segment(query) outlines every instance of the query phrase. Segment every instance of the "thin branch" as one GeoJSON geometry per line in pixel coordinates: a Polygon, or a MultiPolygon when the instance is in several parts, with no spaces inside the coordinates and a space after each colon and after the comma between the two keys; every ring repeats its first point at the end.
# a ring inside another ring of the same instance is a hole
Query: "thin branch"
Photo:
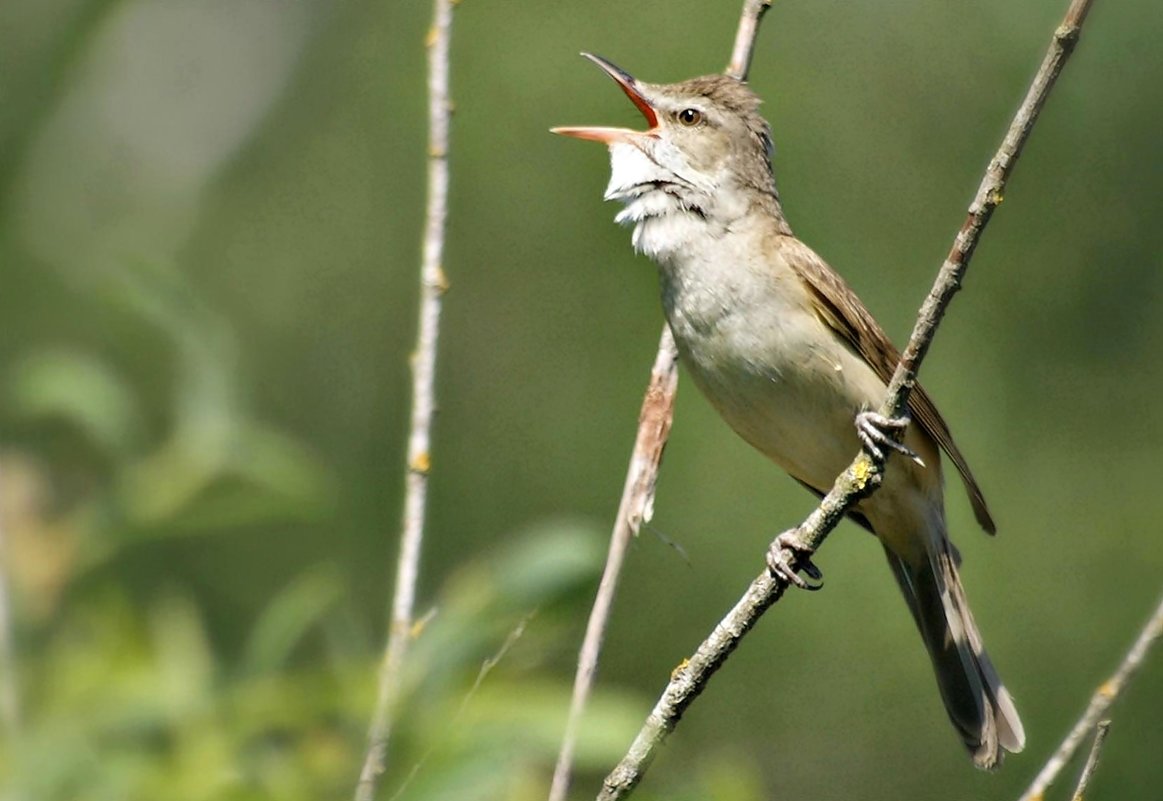
{"type": "MultiPolygon", "coordinates": [[[[446,727],[449,731],[456,730],[471,701],[482,685],[486,677],[507,654],[523,635],[528,624],[536,614],[535,610],[526,614],[509,633],[497,651],[491,656],[484,660],[473,683],[462,699],[456,711],[447,722],[446,727]]],[[[431,744],[427,750],[413,766],[405,778],[396,789],[389,801],[397,801],[402,798],[415,778],[421,771],[440,745],[446,743],[445,739],[431,744]]]]}
{"type": "Polygon", "coordinates": [[[933,333],[952,297],[960,287],[966,267],[975,249],[982,230],[1004,197],[1004,187],[1038,116],[1062,68],[1074,49],[1093,0],[1072,0],[1062,23],[1054,32],[1050,46],[1023,102],[1013,120],[1000,148],[991,161],[964,223],[929,295],[922,306],[919,318],[890,385],[888,401],[882,406],[881,413],[899,416],[906,412],[909,393],[915,384],[917,372],[932,340],[933,333]]]}
{"type": "MultiPolygon", "coordinates": [[[[654,496],[663,453],[672,423],[677,385],[677,351],[670,328],[664,323],[651,376],[641,407],[638,430],[617,515],[614,524],[605,567],[590,615],[580,652],[569,714],[547,801],[564,801],[569,787],[578,729],[595,679],[602,645],[626,552],[632,537],[637,535],[641,525],[652,517],[654,496]]],[[[772,0],[745,0],[727,74],[742,80],[747,78],[760,22],[772,0]]]]}
{"type": "Polygon", "coordinates": [[[1026,791],[1020,796],[1019,801],[1041,801],[1045,793],[1074,755],[1087,735],[1108,712],[1145,660],[1151,648],[1163,634],[1163,598],[1155,610],[1113,676],[1099,686],[1093,695],[1085,711],[1026,791]]]}
{"type": "Polygon", "coordinates": [[[745,0],[729,64],[724,73],[741,81],[746,81],[749,73],[759,26],[765,14],[772,4],[772,0],[745,0]]]}
{"type": "MultiPolygon", "coordinates": [[[[920,311],[914,330],[892,379],[880,411],[884,415],[899,416],[904,412],[918,371],[943,314],[962,281],[982,231],[1002,198],[1006,181],[1062,67],[1077,42],[1081,25],[1092,0],[1073,0],[1062,25],[1056,30],[1047,54],[998,151],[989,166],[964,223],[920,311]]],[[[786,587],[766,570],[754,580],[742,598],[690,658],[673,671],[671,679],[624,758],[607,777],[597,799],[604,801],[625,798],[637,785],[664,740],[713,675],[766,610],[781,597],[786,587]]],[[[796,549],[785,548],[784,556],[793,566],[815,551],[856,502],[875,490],[883,476],[884,465],[862,452],[840,476],[816,509],[790,536],[796,549]]]]}
{"type": "Polygon", "coordinates": [[[1095,772],[1110,726],[1110,720],[1098,722],[1097,728],[1091,749],[1072,797],[1072,801],[1084,801],[1084,796],[1095,772]]]}
{"type": "Polygon", "coordinates": [[[427,38],[429,115],[427,206],[420,275],[420,296],[417,344],[412,357],[413,391],[402,526],[388,641],[379,674],[377,698],[369,731],[368,748],[355,793],[355,801],[373,801],[378,779],[386,768],[387,747],[396,706],[404,657],[412,636],[413,611],[426,515],[428,474],[430,469],[430,435],[435,409],[434,382],[442,296],[449,286],[442,267],[447,214],[449,133],[451,110],[449,95],[449,51],[454,0],[435,0],[433,23],[427,38]]]}
{"type": "Polygon", "coordinates": [[[618,511],[613,528],[605,567],[591,611],[580,653],[568,719],[550,790],[549,801],[564,801],[569,787],[578,728],[595,679],[601,649],[625,555],[631,540],[652,516],[654,495],[661,461],[673,419],[674,400],[677,389],[677,353],[669,327],[664,326],[655,362],[641,408],[637,434],[618,511]]]}

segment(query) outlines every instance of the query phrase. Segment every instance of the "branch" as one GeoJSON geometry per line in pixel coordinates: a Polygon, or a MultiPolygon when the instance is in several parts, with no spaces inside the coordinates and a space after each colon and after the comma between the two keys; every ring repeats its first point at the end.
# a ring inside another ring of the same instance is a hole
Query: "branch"
{"type": "Polygon", "coordinates": [[[389,636],[379,675],[377,697],[369,732],[368,748],[355,793],[355,801],[373,801],[378,779],[386,769],[387,746],[399,691],[403,662],[412,635],[414,603],[426,514],[427,486],[430,467],[430,434],[435,408],[434,389],[437,346],[442,297],[448,286],[442,265],[447,214],[449,133],[451,110],[449,95],[449,54],[453,0],[435,0],[433,23],[427,38],[429,115],[427,207],[420,276],[420,296],[417,344],[412,357],[413,389],[404,506],[395,587],[390,616],[389,636]]]}
{"type": "Polygon", "coordinates": [[[1157,607],[1113,676],[1098,687],[1084,713],[1026,791],[1018,801],[1042,801],[1044,794],[1076,752],[1087,735],[1105,715],[1145,660],[1152,646],[1163,634],[1163,598],[1157,607]]]}
{"type": "MultiPolygon", "coordinates": [[[[633,536],[637,535],[642,523],[650,521],[661,460],[672,423],[677,385],[677,350],[669,327],[664,323],[650,380],[641,407],[638,430],[617,515],[614,524],[605,567],[591,611],[580,652],[566,728],[547,801],[564,801],[569,787],[578,728],[595,679],[604,634],[607,627],[626,551],[633,536]]],[[[746,80],[761,19],[771,4],[771,0],[745,0],[727,74],[742,80],[746,80]]]]}
{"type": "Polygon", "coordinates": [[[1106,738],[1109,733],[1110,721],[1106,720],[1098,723],[1097,728],[1091,749],[1071,801],[1084,801],[1084,797],[1097,766],[1106,738]]]}
{"type": "MultiPolygon", "coordinates": [[[[487,676],[506,655],[523,635],[529,623],[537,612],[532,610],[524,616],[510,632],[496,652],[484,660],[473,683],[463,697],[455,712],[447,722],[446,727],[448,731],[454,731],[458,729],[471,701],[479,690],[487,676]]],[[[405,794],[413,781],[440,746],[448,744],[444,739],[431,743],[425,752],[412,767],[408,774],[395,790],[389,801],[399,801],[405,794]]]]}
{"type": "MultiPolygon", "coordinates": [[[[900,416],[905,410],[919,369],[944,312],[960,286],[983,229],[1003,196],[1004,186],[1057,77],[1078,39],[1081,26],[1092,0],[1073,0],[1062,25],[1055,31],[1049,49],[996,155],[991,161],[967,216],[921,310],[908,344],[894,374],[880,412],[888,416],[900,416]]],[[[625,798],[641,779],[659,747],[687,709],[759,617],[782,596],[786,586],[765,570],[692,656],[672,673],[671,679],[624,758],[607,777],[597,799],[604,801],[625,798]]],[[[860,452],[809,517],[789,534],[793,548],[784,547],[783,556],[793,566],[813,553],[857,501],[874,491],[882,479],[884,464],[860,452]]]]}
{"type": "Polygon", "coordinates": [[[639,425],[621,500],[613,528],[605,567],[592,608],[580,652],[568,719],[550,790],[549,801],[564,801],[569,787],[578,728],[595,679],[601,649],[625,555],[632,537],[637,535],[642,523],[650,520],[661,460],[673,418],[674,400],[677,390],[677,353],[669,327],[664,326],[656,358],[640,412],[639,425]]]}
{"type": "Polygon", "coordinates": [[[1062,68],[1074,49],[1093,0],[1072,0],[1062,24],[1055,30],[1050,46],[1021,106],[1013,119],[1001,146],[990,163],[964,223],[929,295],[922,306],[920,316],[889,387],[888,397],[880,410],[883,415],[900,416],[906,413],[908,396],[916,382],[916,374],[932,340],[934,331],[954,293],[958,290],[983,228],[1004,198],[1004,187],[1038,116],[1062,68]]]}
{"type": "Polygon", "coordinates": [[[729,64],[724,73],[741,81],[747,81],[759,27],[763,17],[772,4],[772,0],[745,0],[729,64]]]}

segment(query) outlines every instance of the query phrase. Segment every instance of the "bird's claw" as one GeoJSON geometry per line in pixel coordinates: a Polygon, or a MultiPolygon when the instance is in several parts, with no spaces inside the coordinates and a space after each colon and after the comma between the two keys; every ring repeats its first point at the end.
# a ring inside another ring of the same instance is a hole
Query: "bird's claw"
{"type": "Polygon", "coordinates": [[[855,423],[858,436],[863,446],[870,456],[883,463],[887,456],[882,448],[888,448],[905,456],[923,468],[926,464],[914,451],[897,440],[894,434],[902,434],[911,421],[908,417],[889,418],[871,410],[865,410],[856,415],[855,423]]]}
{"type": "Polygon", "coordinates": [[[801,545],[794,537],[795,530],[789,530],[782,533],[774,540],[767,553],[766,560],[768,568],[776,578],[803,590],[814,591],[822,589],[822,571],[810,560],[811,550],[801,545]],[[814,583],[806,582],[797,572],[804,572],[814,583]],[[786,555],[789,551],[794,555],[790,559],[786,555]]]}

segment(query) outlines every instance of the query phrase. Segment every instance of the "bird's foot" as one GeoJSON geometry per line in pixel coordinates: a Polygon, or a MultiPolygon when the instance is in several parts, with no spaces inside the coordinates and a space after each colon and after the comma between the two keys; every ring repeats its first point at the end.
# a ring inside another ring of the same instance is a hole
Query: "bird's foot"
{"type": "Polygon", "coordinates": [[[866,451],[879,462],[883,463],[887,456],[882,448],[888,448],[905,456],[920,466],[925,467],[923,460],[912,450],[897,440],[896,436],[901,436],[911,421],[907,415],[891,419],[869,409],[856,414],[855,423],[858,436],[866,451]]]}
{"type": "Polygon", "coordinates": [[[776,578],[804,590],[815,591],[822,588],[822,572],[810,559],[812,551],[799,543],[795,536],[797,530],[793,529],[781,533],[773,542],[767,553],[766,560],[768,568],[776,578]],[[805,573],[814,583],[807,582],[798,574],[799,570],[805,573]],[[791,558],[787,557],[788,551],[792,554],[791,558]]]}

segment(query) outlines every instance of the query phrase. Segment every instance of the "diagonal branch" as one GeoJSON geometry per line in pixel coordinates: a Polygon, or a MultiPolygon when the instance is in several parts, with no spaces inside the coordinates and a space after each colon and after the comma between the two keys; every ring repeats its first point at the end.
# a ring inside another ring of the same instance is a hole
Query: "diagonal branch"
{"type": "MultiPolygon", "coordinates": [[[[664,324],[655,361],[640,412],[639,425],[621,500],[614,524],[606,562],[581,646],[568,718],[547,801],[564,801],[570,784],[574,750],[581,719],[595,680],[604,634],[608,624],[626,551],[633,536],[637,535],[642,523],[650,521],[661,460],[673,419],[675,397],[677,392],[677,350],[669,327],[664,324]]],[[[744,81],[748,74],[759,25],[772,0],[745,0],[727,74],[744,81]]]]}
{"type": "Polygon", "coordinates": [[[1110,720],[1098,722],[1091,750],[1082,771],[1072,797],[1071,801],[1083,801],[1097,767],[1106,739],[1109,733],[1110,720]]]}
{"type": "MultiPolygon", "coordinates": [[[[1073,50],[1092,0],[1072,0],[1062,25],[1055,31],[1048,51],[1000,147],[988,167],[969,212],[927,298],[922,305],[914,330],[892,379],[880,413],[897,417],[904,413],[918,371],[945,310],[961,284],[982,231],[1002,199],[1004,187],[1036,119],[1064,63],[1073,50]]],[[[625,798],[640,780],[664,740],[713,675],[766,610],[780,598],[787,586],[765,570],[691,657],[673,672],[670,681],[624,758],[607,777],[597,799],[604,801],[625,798]]],[[[792,547],[784,547],[783,555],[789,564],[797,564],[814,552],[856,502],[877,489],[885,465],[862,452],[840,476],[816,509],[790,535],[792,547]]]]}
{"type": "Polygon", "coordinates": [[[1113,676],[1099,686],[1092,697],[1087,708],[1058,748],[1025,792],[1020,796],[1019,801],[1039,801],[1043,799],[1046,791],[1073,757],[1089,732],[1093,731],[1098,723],[1106,714],[1144,662],[1151,648],[1163,634],[1163,598],[1158,605],[1113,676]]]}
{"type": "Polygon", "coordinates": [[[677,389],[677,353],[669,328],[664,326],[658,352],[641,408],[638,431],[626,477],[623,494],[613,528],[606,563],[592,608],[581,648],[566,728],[558,758],[548,799],[552,801],[564,801],[569,787],[578,729],[595,679],[601,649],[625,555],[631,540],[638,532],[642,523],[650,519],[660,464],[673,418],[674,400],[677,389]]]}
{"type": "Polygon", "coordinates": [[[417,344],[412,357],[413,385],[412,408],[407,458],[407,473],[401,535],[388,641],[379,675],[377,697],[369,732],[369,743],[355,794],[356,801],[373,801],[378,780],[386,768],[387,746],[399,693],[404,658],[412,636],[414,604],[426,515],[431,430],[435,409],[435,371],[442,296],[449,286],[442,267],[447,215],[449,133],[451,110],[449,95],[449,51],[454,0],[435,0],[433,24],[427,37],[429,113],[427,206],[420,275],[420,299],[417,344]]]}

